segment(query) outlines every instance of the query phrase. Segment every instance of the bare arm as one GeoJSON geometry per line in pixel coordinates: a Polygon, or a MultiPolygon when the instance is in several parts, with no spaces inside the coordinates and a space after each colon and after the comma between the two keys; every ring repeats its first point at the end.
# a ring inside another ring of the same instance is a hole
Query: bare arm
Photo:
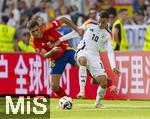
{"type": "Polygon", "coordinates": [[[77,32],[73,31],[59,38],[60,41],[64,41],[78,37],[79,35],[77,32]]]}
{"type": "Polygon", "coordinates": [[[47,50],[43,49],[39,52],[37,48],[36,51],[37,52],[38,52],[43,56],[45,57],[46,51],[47,50]]]}
{"type": "Polygon", "coordinates": [[[106,48],[107,50],[107,54],[111,67],[111,69],[114,69],[116,66],[114,52],[113,47],[110,40],[108,40],[106,48]]]}
{"type": "Polygon", "coordinates": [[[52,58],[53,57],[58,53],[62,51],[62,48],[58,47],[54,47],[53,49],[47,52],[45,52],[43,56],[46,58],[52,58]]]}
{"type": "Polygon", "coordinates": [[[115,28],[113,28],[112,31],[112,36],[113,40],[115,40],[117,44],[120,44],[118,35],[119,33],[119,29],[115,28]]]}
{"type": "Polygon", "coordinates": [[[15,51],[19,51],[18,41],[16,39],[14,42],[14,47],[15,51]]]}
{"type": "Polygon", "coordinates": [[[82,36],[83,34],[83,30],[78,28],[72,21],[64,17],[60,18],[59,21],[63,24],[64,23],[76,31],[78,34],[82,36]]]}
{"type": "Polygon", "coordinates": [[[40,52],[38,48],[37,48],[35,49],[37,53],[40,53],[43,57],[48,58],[46,53],[48,52],[44,49],[43,48],[40,52]]]}
{"type": "Polygon", "coordinates": [[[43,49],[39,52],[37,49],[36,51],[40,53],[43,57],[48,58],[52,57],[54,54],[53,50],[51,50],[48,52],[44,49],[43,49]]]}
{"type": "Polygon", "coordinates": [[[115,73],[119,75],[120,73],[120,72],[116,66],[115,57],[113,47],[110,40],[109,40],[107,44],[107,49],[108,53],[107,51],[108,58],[111,66],[111,68],[113,71],[115,73]]]}

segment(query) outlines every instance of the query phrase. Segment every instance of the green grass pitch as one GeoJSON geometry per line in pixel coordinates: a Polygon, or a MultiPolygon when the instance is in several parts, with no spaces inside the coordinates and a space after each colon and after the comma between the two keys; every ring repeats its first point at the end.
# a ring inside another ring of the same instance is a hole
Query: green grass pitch
{"type": "Polygon", "coordinates": [[[125,101],[108,100],[104,100],[103,103],[108,107],[105,109],[95,109],[93,105],[94,101],[95,100],[73,100],[74,104],[73,105],[73,109],[69,110],[63,110],[59,108],[58,107],[58,99],[51,99],[50,104],[50,119],[150,119],[150,101],[125,101]]]}
{"type": "Polygon", "coordinates": [[[0,119],[50,119],[48,118],[53,119],[150,119],[150,101],[136,101],[114,100],[105,100],[101,102],[107,106],[107,108],[105,109],[97,109],[93,107],[94,100],[80,100],[74,99],[73,102],[73,108],[70,110],[65,110],[58,108],[58,103],[59,99],[50,99],[50,108],[49,106],[50,112],[48,109],[48,114],[50,114],[50,116],[48,115],[35,115],[32,113],[29,115],[20,115],[22,114],[16,115],[6,115],[6,107],[5,103],[4,98],[0,97],[0,119]]]}

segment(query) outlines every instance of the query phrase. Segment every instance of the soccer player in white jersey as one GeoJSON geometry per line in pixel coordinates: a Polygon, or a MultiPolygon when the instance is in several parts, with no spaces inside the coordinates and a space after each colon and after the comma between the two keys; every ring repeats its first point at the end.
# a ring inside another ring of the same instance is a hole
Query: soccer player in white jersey
{"type": "MultiPolygon", "coordinates": [[[[79,77],[80,87],[80,91],[79,95],[84,96],[85,88],[85,84],[87,76],[87,68],[91,74],[99,85],[97,92],[96,100],[95,105],[96,108],[103,108],[104,106],[100,101],[102,100],[105,94],[107,87],[107,78],[104,67],[99,54],[100,49],[107,50],[108,52],[108,56],[112,70],[116,73],[120,72],[117,70],[115,62],[113,49],[110,41],[111,37],[109,32],[108,32],[106,28],[108,20],[108,13],[104,11],[99,14],[99,22],[92,20],[87,23],[86,22],[86,26],[84,29],[85,31],[83,36],[83,40],[79,43],[77,53],[77,61],[79,65],[79,77]]],[[[60,39],[62,41],[65,39],[67,39],[75,37],[77,34],[74,32],[73,32],[69,34],[60,39]]]]}
{"type": "MultiPolygon", "coordinates": [[[[78,46],[77,56],[77,60],[79,64],[80,68],[79,69],[79,78],[82,82],[86,82],[85,80],[87,76],[86,69],[87,68],[95,79],[99,84],[100,86],[98,87],[95,105],[95,107],[100,108],[104,107],[100,102],[100,100],[102,100],[105,94],[107,86],[107,78],[103,64],[101,60],[100,61],[99,51],[102,50],[108,50],[108,56],[110,63],[112,69],[117,73],[118,73],[115,62],[113,49],[111,44],[110,42],[111,38],[110,33],[106,30],[108,19],[108,13],[103,11],[103,12],[100,13],[99,18],[99,23],[94,22],[89,23],[83,37],[83,39],[79,45],[78,46]]],[[[84,95],[84,86],[83,84],[83,89],[82,87],[79,94],[84,95]]]]}

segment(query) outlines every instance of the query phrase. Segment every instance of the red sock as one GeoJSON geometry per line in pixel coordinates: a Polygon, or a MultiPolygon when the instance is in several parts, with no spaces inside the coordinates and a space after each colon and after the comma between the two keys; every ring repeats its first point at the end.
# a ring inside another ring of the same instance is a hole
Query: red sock
{"type": "Polygon", "coordinates": [[[57,95],[57,96],[62,97],[67,95],[64,90],[63,88],[59,87],[58,91],[54,93],[58,94],[57,95]]]}
{"type": "Polygon", "coordinates": [[[108,79],[107,80],[107,88],[108,88],[113,85],[112,80],[108,79]]]}

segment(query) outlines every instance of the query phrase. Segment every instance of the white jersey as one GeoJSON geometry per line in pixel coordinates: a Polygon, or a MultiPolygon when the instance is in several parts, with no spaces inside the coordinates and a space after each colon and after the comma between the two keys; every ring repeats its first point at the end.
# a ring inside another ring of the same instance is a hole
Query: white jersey
{"type": "MultiPolygon", "coordinates": [[[[107,53],[109,61],[110,61],[110,64],[112,69],[116,67],[115,61],[113,48],[111,42],[111,35],[109,30],[107,29],[100,29],[99,24],[97,22],[93,21],[92,22],[88,22],[90,23],[86,26],[88,27],[83,27],[85,31],[83,38],[83,40],[81,40],[79,44],[77,50],[78,48],[77,52],[80,52],[78,51],[83,50],[89,54],[93,55],[93,59],[94,58],[94,54],[95,55],[99,56],[99,52],[102,51],[108,51],[107,53]]],[[[82,55],[81,52],[80,55],[82,55]]]]}
{"type": "Polygon", "coordinates": [[[108,41],[110,41],[111,37],[109,32],[105,29],[100,29],[98,24],[94,22],[95,23],[88,24],[88,25],[85,30],[84,37],[83,35],[83,40],[81,40],[79,44],[77,49],[81,49],[85,48],[86,50],[90,50],[92,52],[99,53],[99,51],[103,51],[107,49],[108,41]]]}
{"type": "MultiPolygon", "coordinates": [[[[89,21],[85,24],[88,26],[83,25],[83,27],[82,27],[85,31],[83,38],[78,45],[77,49],[77,57],[84,56],[88,57],[91,60],[89,61],[93,68],[92,69],[97,69],[93,66],[101,67],[97,64],[103,64],[98,62],[102,62],[98,60],[100,59],[99,54],[100,51],[108,51],[107,53],[111,67],[112,69],[116,67],[115,61],[113,48],[111,42],[111,36],[107,29],[101,29],[96,21],[89,21]]],[[[61,41],[65,41],[65,39],[70,39],[78,36],[78,34],[74,31],[60,38],[61,41]]],[[[96,72],[94,70],[92,71],[96,72]]]]}

